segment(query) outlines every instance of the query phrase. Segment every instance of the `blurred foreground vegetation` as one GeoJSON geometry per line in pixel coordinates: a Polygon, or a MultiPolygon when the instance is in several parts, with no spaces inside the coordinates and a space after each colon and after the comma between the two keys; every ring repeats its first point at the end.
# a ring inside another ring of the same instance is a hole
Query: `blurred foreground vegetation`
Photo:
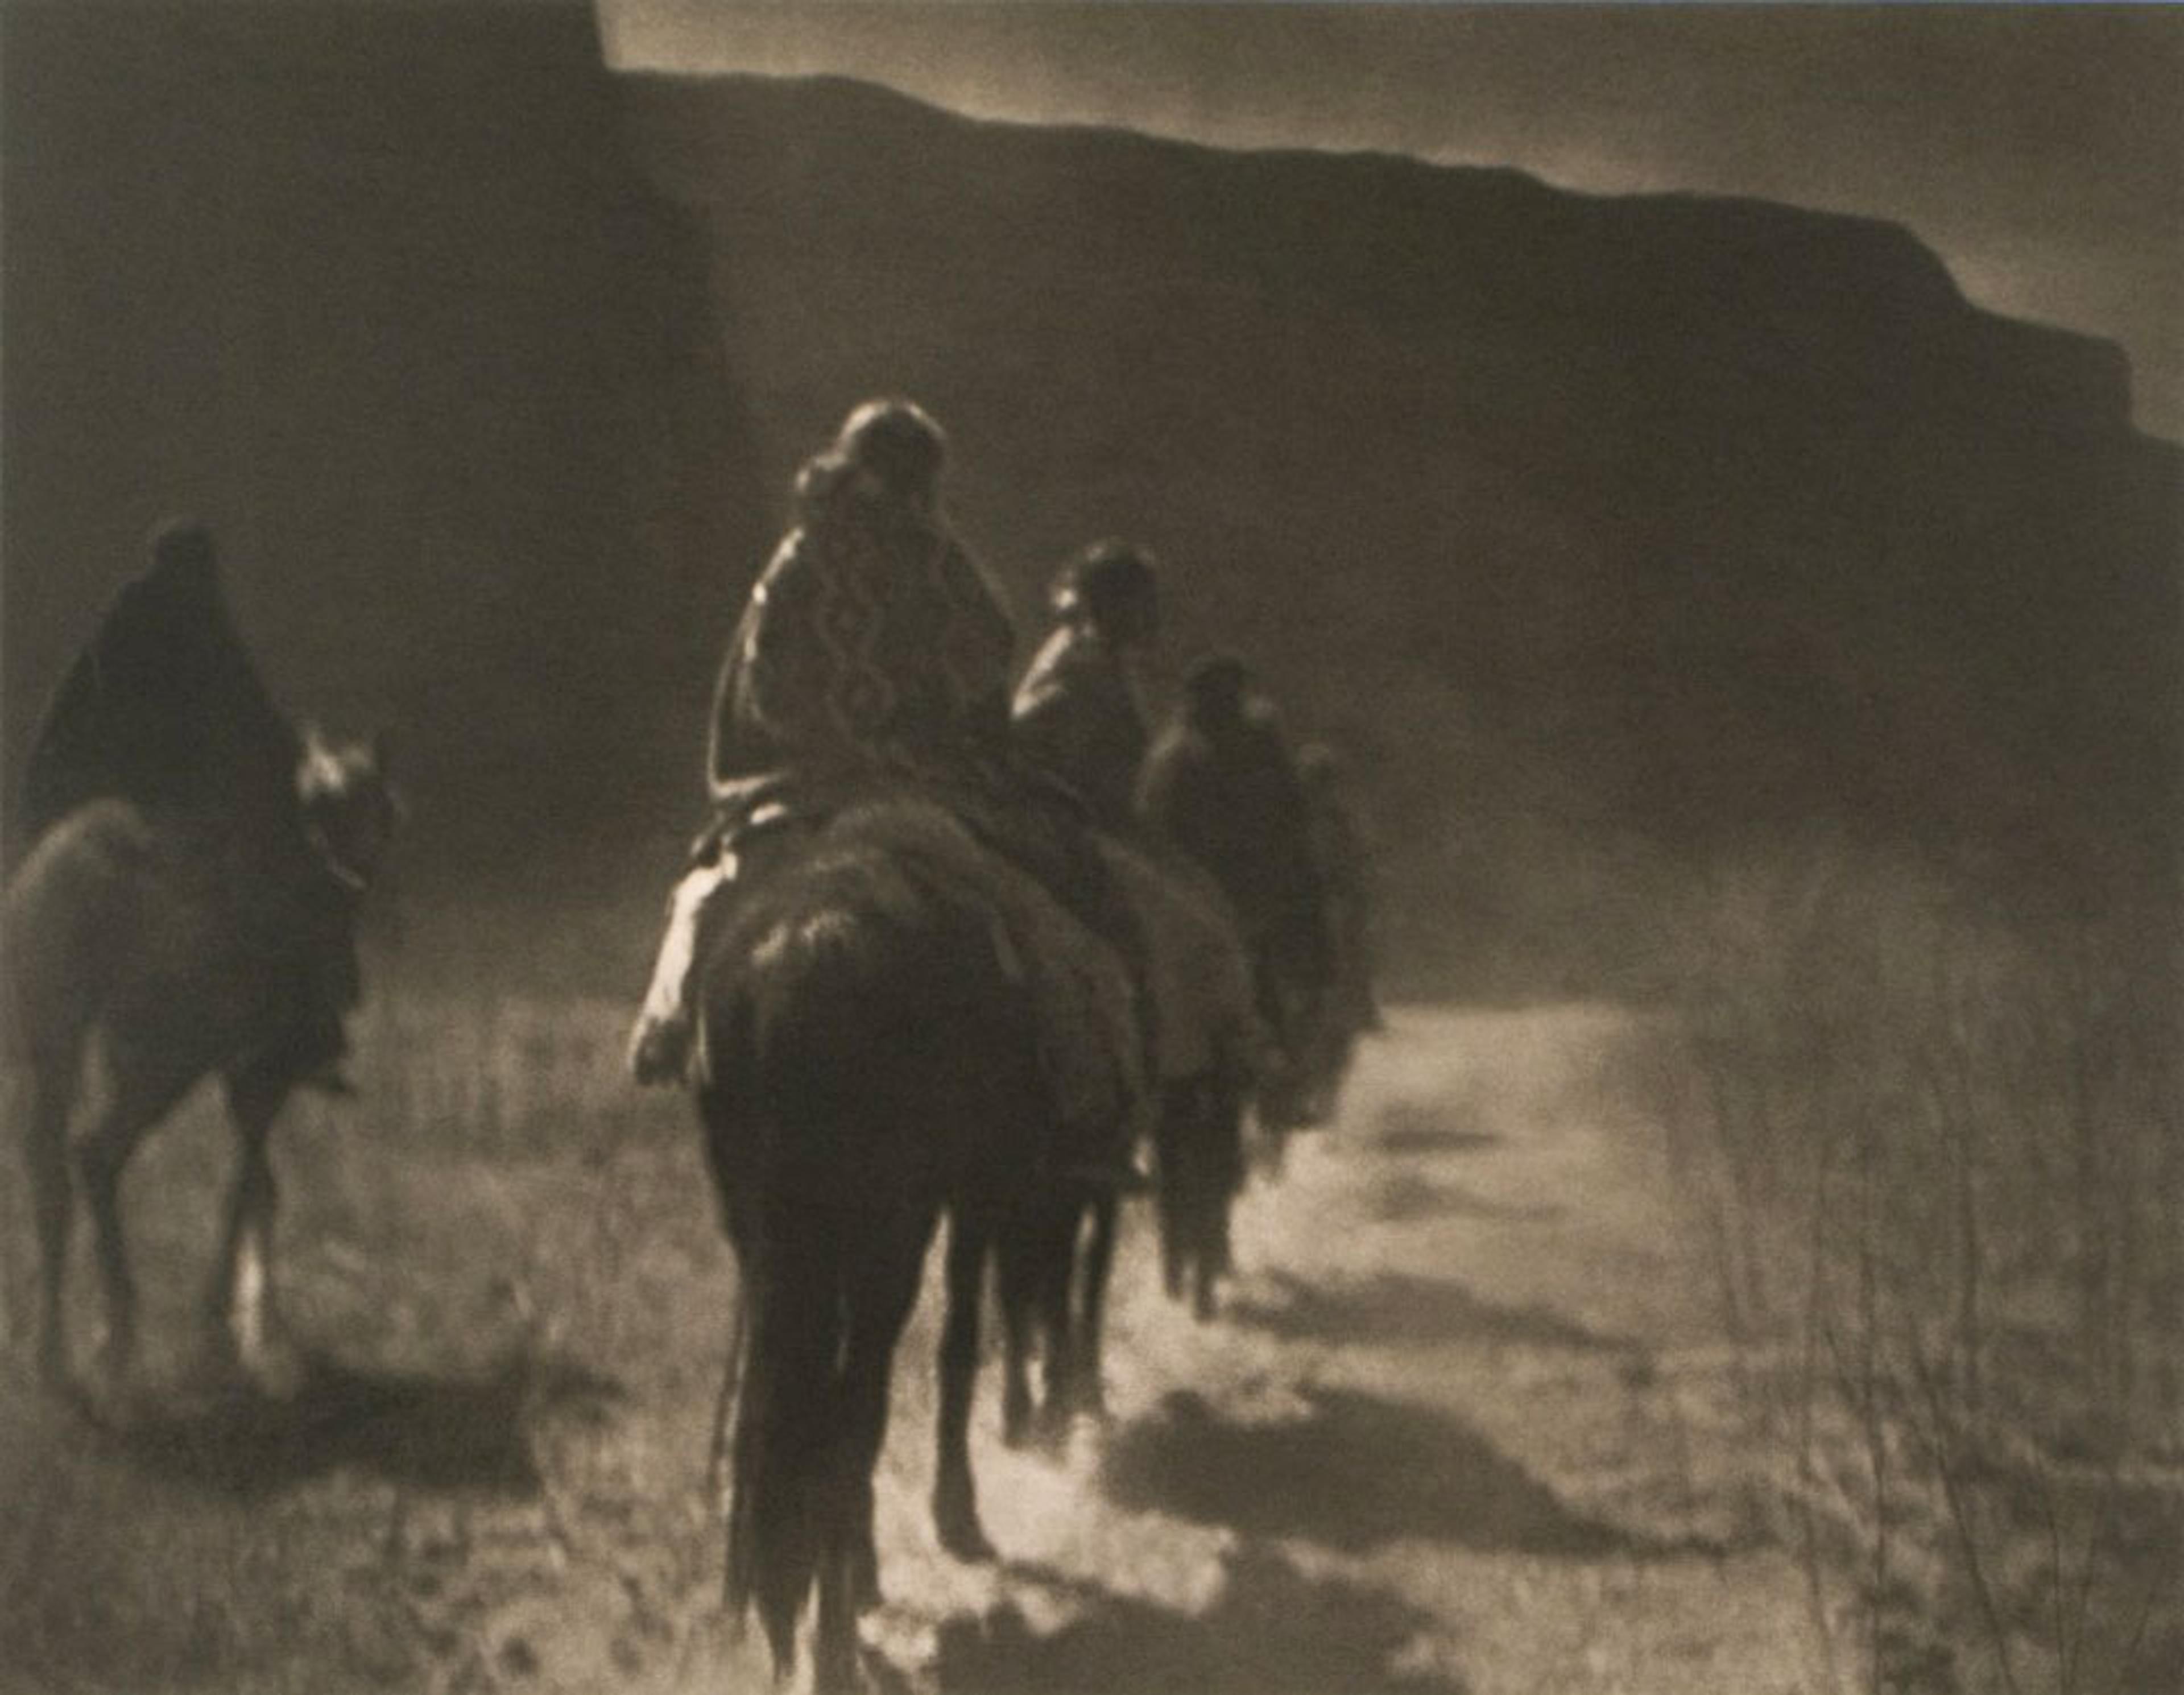
{"type": "Polygon", "coordinates": [[[1770,1491],[1805,1564],[1837,1688],[1876,1691],[2137,1692],[2177,1688],[2184,1650],[2184,1137],[2180,1137],[2176,914],[2159,881],[2113,874],[2048,885],[2040,898],[2002,900],[1972,867],[1838,845],[1803,845],[1724,864],[1700,882],[1671,951],[1681,1038],[1661,1068],[1683,1191],[1710,1246],[1747,1416],[1771,1460],[1770,1491]]]}

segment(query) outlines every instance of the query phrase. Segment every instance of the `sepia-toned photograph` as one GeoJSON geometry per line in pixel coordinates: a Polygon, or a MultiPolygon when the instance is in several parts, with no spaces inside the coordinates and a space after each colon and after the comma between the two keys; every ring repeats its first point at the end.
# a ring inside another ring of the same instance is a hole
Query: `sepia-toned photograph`
{"type": "Polygon", "coordinates": [[[1387,3],[1261,0],[0,0],[0,1695],[2184,1695],[2184,8],[2165,4],[1387,3]]]}

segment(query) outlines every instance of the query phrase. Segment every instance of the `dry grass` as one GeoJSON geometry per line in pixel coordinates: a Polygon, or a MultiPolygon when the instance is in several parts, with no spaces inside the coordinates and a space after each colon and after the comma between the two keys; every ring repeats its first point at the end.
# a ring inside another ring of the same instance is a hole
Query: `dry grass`
{"type": "Polygon", "coordinates": [[[1691,1199],[1712,1252],[1724,1319],[1740,1347],[1747,1409],[1776,1453],[1779,1493],[1811,1575],[1814,1609],[1835,1647],[1837,1687],[1880,1690],[2142,1691],[2173,1686],[2184,1648],[2183,1319],[2175,1005],[2163,911],[2117,896],[2011,918],[1951,878],[1880,857],[1815,850],[1745,866],[1713,879],[1691,927],[1685,995],[1691,1093],[1675,1113],[1691,1199]]]}
{"type": "MultiPolygon", "coordinates": [[[[145,1146],[126,1184],[131,1250],[146,1297],[148,1406],[105,1428],[36,1392],[23,1347],[10,1351],[0,1408],[0,1690],[277,1691],[494,1688],[530,1669],[569,1687],[593,1687],[716,1649],[704,1604],[716,1554],[699,1487],[731,1273],[683,1102],[638,1096],[620,1070],[625,1012],[613,1002],[382,993],[359,1023],[354,1102],[297,1101],[275,1138],[281,1194],[276,1273],[284,1316],[313,1363],[295,1401],[245,1407],[195,1401],[184,1376],[197,1290],[210,1267],[218,1198],[232,1152],[209,1088],[145,1146]],[[593,1675],[553,1657],[604,1641],[614,1662],[593,1675]]],[[[12,1293],[30,1288],[27,1218],[11,1156],[4,1185],[12,1293]]],[[[87,1256],[80,1247],[70,1294],[79,1352],[98,1328],[87,1256]]]]}
{"type": "MultiPolygon", "coordinates": [[[[1634,1082],[1660,1024],[1601,1008],[1494,1015],[1402,1014],[1362,1065],[1342,1128],[1301,1140],[1239,1219],[1246,1275],[1226,1323],[1199,1327],[1160,1300],[1141,1217],[1126,1229],[1108,1366],[1117,1425],[1056,1460],[1000,1452],[989,1380],[975,1442],[989,1529],[1013,1563],[969,1568],[939,1556],[927,1523],[934,1330],[930,1294],[904,1346],[878,1497],[889,1607],[871,1624],[893,1695],[1148,1688],[1487,1695],[1497,1691],[1799,1691],[1795,1572],[1744,1504],[1744,1431],[1711,1413],[1724,1357],[1770,1438],[1787,1536],[1826,1555],[1821,1604],[1847,1683],[1874,1653],[1897,1689],[1990,1682],[1978,1586],[1986,1586],[2020,1689],[2120,1687],[2132,1586],[2175,1557],[2158,1503],[2159,1330],[2134,1320],[2120,1350],[2138,1391],[2127,1443],[2095,1446],[2114,1396],[2072,1398],[2088,1284],[2029,1229],[2078,1228],[2053,1149],[2039,1174],[1978,1168],[1980,1416],[1966,1410],[1959,1255],[1898,1251],[1959,1217],[1930,1190],[1947,1140],[1850,1134],[1849,1103],[1918,1097],[1871,1057],[1816,1070],[1811,962],[1784,955],[1780,889],[1755,878],[1749,932],[1708,933],[1724,964],[1681,1077],[1713,1080],[1662,1114],[1703,1130],[1661,1151],[1634,1082]],[[1744,1345],[1724,1356],[1704,1309],[1708,1265],[1744,1345]],[[1676,1238],[1669,1182],[1706,1197],[1704,1235],[1676,1238]],[[2008,1397],[2041,1390],[2042,1424],[2008,1397]]],[[[37,1396],[12,1347],[0,1397],[0,1692],[760,1689],[763,1669],[718,1629],[719,1542],[701,1483],[733,1276],[685,1101],[632,1091],[621,1073],[627,1003],[527,962],[537,994],[485,994],[518,952],[482,948],[476,958],[378,961],[349,1103],[298,1102],[276,1135],[282,1307],[320,1368],[294,1401],[242,1407],[193,1402],[181,1372],[230,1150],[209,1092],[146,1146],[127,1188],[156,1396],[130,1428],[103,1430],[37,1396]]],[[[1841,952],[1827,1044],[1897,1034],[1857,1023],[1873,988],[1841,952]]],[[[29,1289],[20,1182],[0,1167],[13,1291],[29,1289]]],[[[2102,1288],[2160,1262],[2148,1218],[2102,1288]]],[[[2157,1615],[2132,1649],[2142,1672],[2176,1646],[2157,1615]]],[[[2158,1189],[2102,1187],[2103,1207],[2152,1207],[2158,1189]]],[[[96,1314],[80,1264],[75,1331],[88,1343],[96,1314]]],[[[2017,969],[2008,951],[1969,956],[1990,973],[2017,969]]]]}

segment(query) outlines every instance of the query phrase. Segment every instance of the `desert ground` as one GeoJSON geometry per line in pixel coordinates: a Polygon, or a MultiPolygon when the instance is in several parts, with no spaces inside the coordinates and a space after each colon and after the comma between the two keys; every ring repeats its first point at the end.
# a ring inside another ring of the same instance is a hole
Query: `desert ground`
{"type": "MultiPolygon", "coordinates": [[[[1237,1277],[1210,1324],[1162,1296],[1146,1203],[1131,1204],[1115,1278],[1105,1423],[1080,1422],[1061,1453],[1005,1450],[989,1366],[973,1439],[994,1564],[963,1565],[940,1552],[928,1522],[937,1289],[929,1286],[903,1345],[878,1500],[885,1605],[866,1625],[875,1685],[904,1692],[1036,1691],[1785,1692],[1819,1689],[1813,1594],[1751,1486],[1699,1242],[1680,1221],[1671,1143],[1646,1102],[1647,1020],[1610,1007],[1566,1006],[1507,1012],[1407,1006],[1364,1047],[1336,1123],[1258,1154],[1236,1221],[1237,1277]]],[[[629,1090],[618,1073],[624,1008],[614,1001],[439,1000],[382,1003],[360,1031],[357,1101],[299,1102],[280,1132],[279,1300],[307,1371],[284,1400],[209,1400],[189,1387],[190,1327],[228,1151],[214,1097],[195,1099],[131,1171],[126,1207],[148,1306],[146,1391],[92,1419],[34,1390],[23,1335],[30,1264],[19,1183],[10,1188],[14,1338],[0,1406],[0,1683],[11,1691],[762,1689],[759,1647],[733,1641],[719,1620],[720,1547],[705,1469],[733,1277],[684,1103],[629,1090]]],[[[86,1263],[74,1302],[80,1357],[97,1329],[86,1263]]]]}

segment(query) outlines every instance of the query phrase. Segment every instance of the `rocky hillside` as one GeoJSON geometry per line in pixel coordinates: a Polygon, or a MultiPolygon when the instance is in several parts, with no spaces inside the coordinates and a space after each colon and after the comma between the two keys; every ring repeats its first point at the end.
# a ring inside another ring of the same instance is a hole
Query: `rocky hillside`
{"type": "Polygon", "coordinates": [[[658,81],[633,90],[649,173],[708,228],[722,337],[770,487],[850,395],[894,386],[925,398],[957,435],[963,523],[1028,596],[1047,564],[1090,533],[1134,532],[1164,555],[1179,612],[1177,650],[1232,644],[1263,662],[1303,728],[1337,734],[1365,770],[1399,888],[1418,902],[1456,877],[1483,909],[1533,897],[1581,918],[1575,885],[1618,875],[1600,844],[1675,856],[1814,821],[1917,839],[2114,834],[2173,814],[2180,480],[2176,450],[2131,432],[2126,368],[2113,347],[1972,309],[1930,252],[1901,228],[1752,202],[1575,197],[1514,174],[1441,169],[1390,157],[1223,153],[1121,134],[979,125],[855,84],[658,81]]]}
{"type": "Polygon", "coordinates": [[[420,861],[453,877],[523,830],[584,889],[625,891],[690,819],[697,729],[713,652],[778,519],[792,469],[856,398],[895,388],[928,403],[955,437],[958,522],[1031,615],[1051,564],[1095,533],[1139,536],[1167,562],[1178,664],[1217,644],[1256,660],[1301,728],[1347,748],[1384,845],[1391,905],[1415,965],[1626,923],[1652,873],[1737,840],[1820,825],[1915,839],[2163,844],[2176,816],[2179,458],[2129,427],[2126,371],[2113,347],[1978,312],[1907,231],[1759,203],[1572,196],[1513,174],[1300,153],[1234,155],[1117,133],[978,125],[857,83],[608,77],[586,13],[557,8],[96,10],[14,6],[7,36],[6,756],[18,771],[30,713],[153,516],[193,507],[230,538],[239,610],[285,700],[338,719],[392,718],[409,745],[420,861]]]}
{"type": "Polygon", "coordinates": [[[677,575],[733,549],[714,537],[738,497],[699,244],[628,167],[589,12],[581,6],[8,6],[6,9],[6,749],[12,778],[40,698],[161,513],[198,511],[222,538],[237,611],[285,705],[344,728],[392,723],[416,806],[414,873],[511,841],[627,839],[632,812],[688,788],[696,761],[674,680],[706,666],[717,632],[691,623],[699,590],[677,575]]]}

